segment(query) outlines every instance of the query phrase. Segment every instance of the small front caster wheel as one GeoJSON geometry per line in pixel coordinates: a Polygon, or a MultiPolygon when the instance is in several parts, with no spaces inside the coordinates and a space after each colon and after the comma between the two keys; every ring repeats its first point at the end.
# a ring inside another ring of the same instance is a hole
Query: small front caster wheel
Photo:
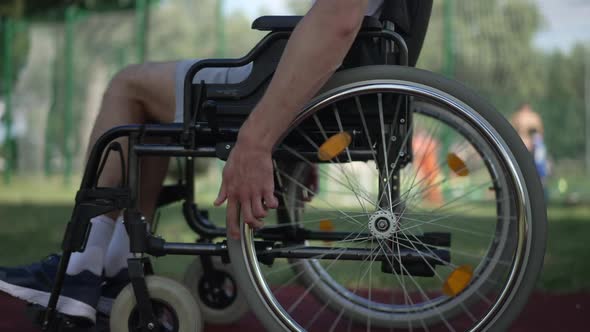
{"type": "MultiPolygon", "coordinates": [[[[198,305],[187,289],[182,284],[170,279],[157,276],[147,276],[146,281],[148,291],[159,328],[159,331],[166,332],[198,332],[202,331],[203,323],[198,305]]],[[[137,309],[135,296],[131,283],[120,292],[120,293],[114,302],[111,313],[110,320],[110,332],[137,332],[141,331],[139,320],[139,313],[137,309]]]]}
{"type": "Polygon", "coordinates": [[[248,310],[248,305],[243,293],[238,290],[237,285],[233,276],[233,272],[229,264],[224,264],[219,257],[210,257],[213,269],[205,274],[200,258],[196,258],[186,269],[184,277],[184,283],[190,290],[201,309],[202,316],[205,322],[216,324],[230,324],[240,320],[248,310]]]}

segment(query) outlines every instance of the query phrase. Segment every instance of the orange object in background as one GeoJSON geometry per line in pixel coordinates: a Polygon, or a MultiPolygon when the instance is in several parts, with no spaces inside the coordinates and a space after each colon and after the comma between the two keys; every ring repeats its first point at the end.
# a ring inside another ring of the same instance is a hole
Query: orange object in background
{"type": "Polygon", "coordinates": [[[414,169],[417,173],[416,182],[420,182],[420,188],[426,188],[422,194],[423,198],[433,204],[442,205],[444,201],[441,186],[435,183],[439,180],[440,174],[440,170],[438,162],[438,154],[440,146],[439,141],[429,135],[422,130],[416,130],[413,136],[412,144],[413,164],[414,169]]]}

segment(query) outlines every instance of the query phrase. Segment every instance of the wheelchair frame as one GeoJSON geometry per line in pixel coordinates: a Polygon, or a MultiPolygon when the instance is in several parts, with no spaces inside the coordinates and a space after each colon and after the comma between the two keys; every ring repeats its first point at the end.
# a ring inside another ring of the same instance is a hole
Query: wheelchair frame
{"type": "MultiPolygon", "coordinates": [[[[130,248],[135,257],[128,260],[130,280],[136,296],[141,326],[144,331],[153,331],[155,319],[144,276],[153,273],[149,260],[144,253],[154,256],[177,255],[221,256],[224,260],[228,260],[226,243],[211,243],[213,239],[225,236],[225,229],[215,226],[198,209],[194,201],[194,157],[214,157],[224,160],[228,158],[240,126],[221,127],[218,122],[216,100],[229,100],[237,104],[248,98],[253,102],[262,93],[266,85],[264,81],[271,76],[275,68],[272,64],[277,62],[292,31],[271,31],[244,57],[237,59],[213,59],[200,61],[190,68],[184,80],[184,123],[137,125],[127,125],[114,128],[103,134],[92,148],[75,201],[75,205],[62,242],[63,252],[47,308],[41,318],[42,330],[58,331],[62,322],[57,313],[56,308],[68,263],[73,252],[84,250],[91,226],[90,218],[117,210],[124,210],[125,225],[130,239],[130,248]],[[173,243],[152,235],[147,228],[147,222],[138,209],[140,162],[142,156],[186,157],[184,185],[163,187],[163,193],[167,198],[160,200],[159,205],[184,198],[183,213],[189,227],[206,241],[197,243],[173,243]],[[215,67],[238,67],[255,62],[255,70],[243,84],[223,85],[193,84],[193,78],[200,69],[215,67]],[[125,137],[129,140],[127,166],[121,154],[123,185],[118,188],[102,188],[96,186],[104,163],[110,151],[121,151],[121,145],[114,140],[125,137]],[[168,144],[148,144],[143,140],[147,137],[163,137],[173,140],[168,144]],[[263,71],[255,71],[260,60],[263,71]]],[[[344,239],[348,233],[302,230],[304,233],[284,234],[270,231],[258,231],[255,236],[263,240],[256,243],[262,254],[261,259],[288,258],[311,258],[319,254],[322,249],[313,247],[294,249],[273,248],[274,241],[289,239],[300,239],[335,241],[344,239]]],[[[408,66],[408,49],[403,37],[387,27],[370,27],[359,32],[357,40],[379,40],[387,50],[383,63],[388,64],[392,55],[397,55],[399,65],[408,66]]],[[[338,256],[344,259],[363,260],[370,252],[360,249],[344,250],[321,256],[328,259],[338,256]]],[[[366,160],[368,155],[360,151],[351,151],[353,157],[366,160]]],[[[252,105],[246,105],[239,116],[245,118],[252,105]]],[[[281,155],[281,150],[279,146],[275,151],[275,155],[281,155]]],[[[412,260],[411,254],[406,258],[412,260]]]]}

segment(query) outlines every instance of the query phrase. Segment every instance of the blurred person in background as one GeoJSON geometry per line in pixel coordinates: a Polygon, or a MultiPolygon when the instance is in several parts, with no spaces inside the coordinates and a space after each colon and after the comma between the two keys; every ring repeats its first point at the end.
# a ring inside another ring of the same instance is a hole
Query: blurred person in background
{"type": "Polygon", "coordinates": [[[530,133],[534,131],[538,133],[542,136],[544,132],[544,128],[542,120],[539,114],[533,110],[531,106],[525,103],[526,104],[521,105],[517,111],[513,114],[510,121],[517,132],[523,141],[528,150],[532,153],[533,149],[533,138],[530,133]]]}
{"type": "Polygon", "coordinates": [[[543,135],[544,131],[543,122],[539,114],[533,110],[529,104],[523,104],[513,115],[511,118],[511,122],[527,148],[533,156],[536,168],[544,188],[546,199],[548,195],[548,193],[546,184],[549,173],[549,168],[546,148],[543,135]]]}
{"type": "Polygon", "coordinates": [[[547,178],[549,175],[549,165],[546,146],[542,135],[534,129],[531,129],[528,136],[532,138],[532,152],[535,165],[538,174],[541,180],[543,186],[546,200],[548,199],[547,178]]]}
{"type": "Polygon", "coordinates": [[[429,134],[423,129],[415,129],[412,139],[413,164],[416,169],[417,175],[416,184],[423,188],[418,191],[424,199],[435,206],[442,206],[444,202],[441,183],[439,182],[441,173],[440,170],[438,158],[440,147],[439,140],[429,134]]]}

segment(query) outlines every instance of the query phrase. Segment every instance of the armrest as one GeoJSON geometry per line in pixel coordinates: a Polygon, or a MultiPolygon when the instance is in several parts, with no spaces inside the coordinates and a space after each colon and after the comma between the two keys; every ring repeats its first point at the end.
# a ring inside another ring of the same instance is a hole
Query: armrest
{"type": "MultiPolygon", "coordinates": [[[[302,18],[304,16],[263,16],[256,19],[252,24],[252,29],[263,31],[292,31],[302,18]]],[[[378,18],[371,16],[365,16],[361,27],[361,31],[368,31],[381,30],[384,28],[378,18]]]]}

